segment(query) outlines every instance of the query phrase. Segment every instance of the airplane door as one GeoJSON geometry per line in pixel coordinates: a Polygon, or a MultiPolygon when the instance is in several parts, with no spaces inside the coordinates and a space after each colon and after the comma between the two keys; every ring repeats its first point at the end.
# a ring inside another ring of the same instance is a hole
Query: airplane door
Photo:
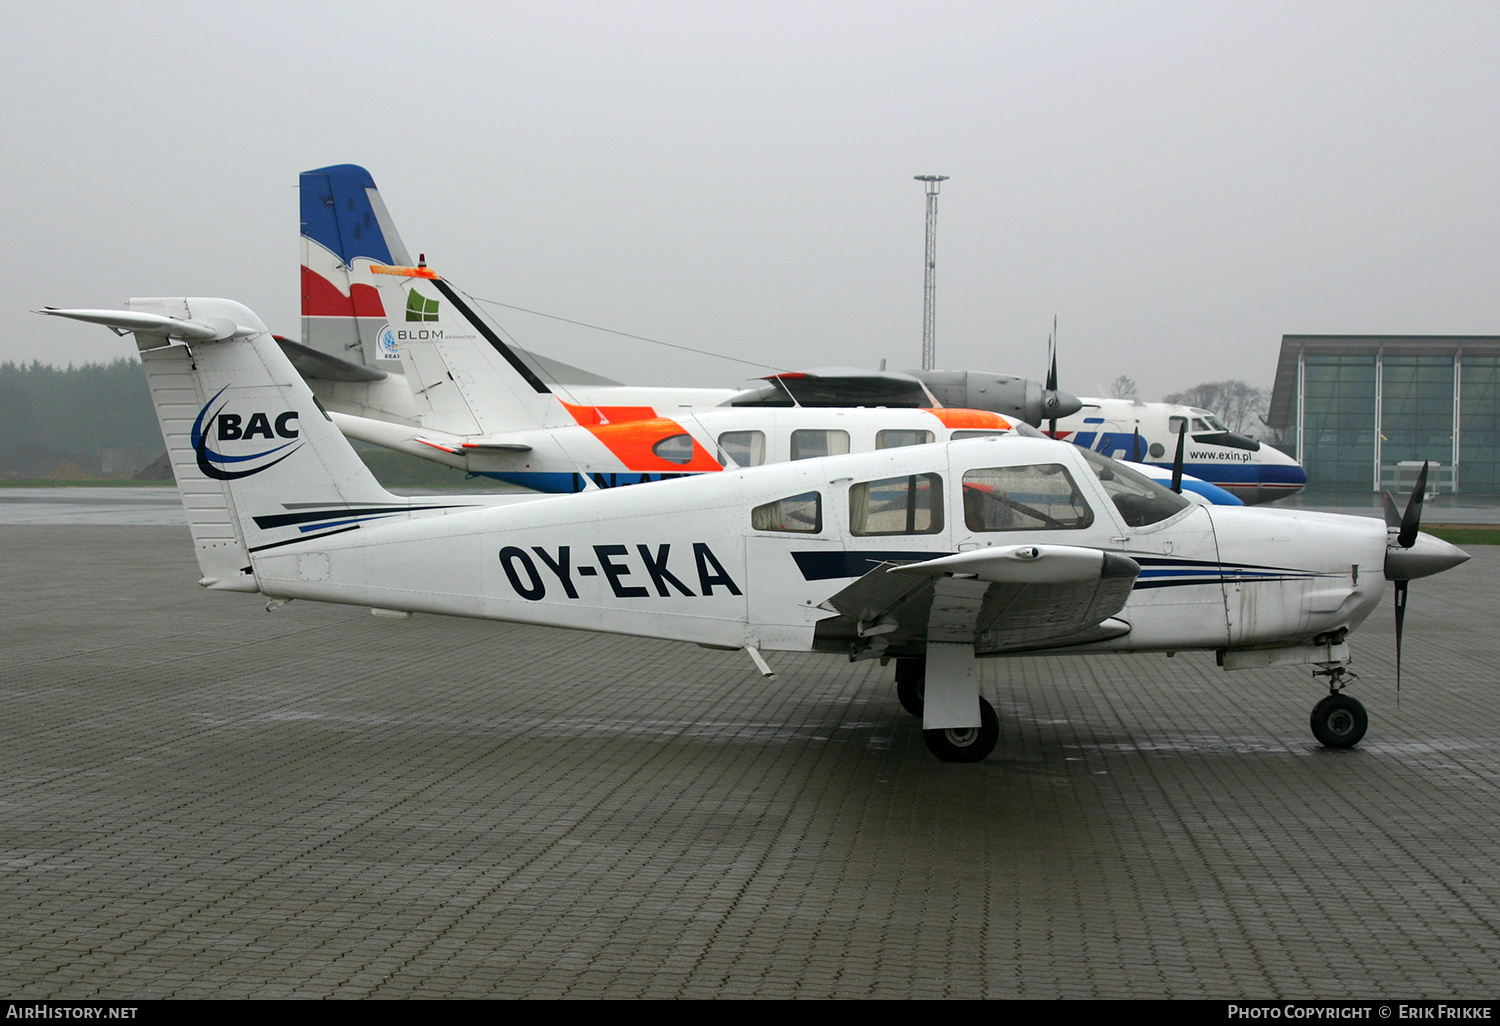
{"type": "Polygon", "coordinates": [[[1146,462],[1148,444],[1144,436],[1140,437],[1137,454],[1132,454],[1131,450],[1136,441],[1137,424],[1118,420],[1107,421],[1101,426],[1099,438],[1093,450],[1114,459],[1135,462],[1146,462]]]}
{"type": "Polygon", "coordinates": [[[844,585],[844,527],[839,498],[821,476],[807,472],[800,483],[790,485],[784,498],[753,507],[745,539],[748,623],[747,643],[770,649],[805,650],[811,646],[814,624],[833,614],[819,607],[821,602],[844,585]]]}

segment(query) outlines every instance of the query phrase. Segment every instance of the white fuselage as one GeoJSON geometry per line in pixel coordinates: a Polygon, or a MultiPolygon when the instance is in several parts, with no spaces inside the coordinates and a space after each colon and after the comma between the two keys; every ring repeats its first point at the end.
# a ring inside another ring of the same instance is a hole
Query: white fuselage
{"type": "Polygon", "coordinates": [[[1358,625],[1374,607],[1384,587],[1385,526],[1377,520],[1288,511],[1191,506],[1147,527],[1130,527],[1075,449],[1045,440],[1009,438],[896,449],[670,481],[654,488],[607,490],[486,509],[383,523],[254,555],[252,566],[257,587],[268,595],[542,624],[766,650],[842,649],[846,640],[823,603],[881,562],[923,559],[999,544],[1044,543],[1091,547],[1130,556],[1143,567],[1119,619],[1130,625],[1128,634],[1073,650],[1231,649],[1306,644],[1318,636],[1358,625]],[[1066,467],[1093,516],[1089,526],[1074,530],[975,531],[966,522],[961,481],[969,470],[1029,463],[1066,467]],[[851,531],[851,490],[857,483],[936,474],[944,495],[937,530],[861,537],[851,531]],[[779,499],[816,493],[822,509],[818,530],[793,532],[757,529],[753,510],[779,499]]]}
{"type": "Polygon", "coordinates": [[[1297,492],[1307,484],[1306,472],[1294,458],[1273,447],[1224,430],[1209,411],[1167,403],[1147,403],[1124,399],[1084,398],[1081,412],[1057,421],[1057,437],[1111,457],[1170,469],[1174,463],[1178,425],[1186,427],[1183,472],[1226,489],[1247,504],[1267,502],[1297,492]]]}

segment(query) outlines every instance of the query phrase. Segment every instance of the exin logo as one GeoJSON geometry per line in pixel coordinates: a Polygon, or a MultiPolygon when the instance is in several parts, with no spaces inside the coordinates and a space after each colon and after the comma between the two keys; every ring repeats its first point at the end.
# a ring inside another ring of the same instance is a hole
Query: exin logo
{"type": "Polygon", "coordinates": [[[408,294],[408,298],[406,310],[406,321],[411,322],[438,321],[438,301],[424,298],[413,289],[408,294]]]}
{"type": "Polygon", "coordinates": [[[388,323],[381,330],[377,338],[376,348],[380,359],[397,360],[401,359],[401,352],[393,330],[388,323]]]}
{"type": "Polygon", "coordinates": [[[248,477],[268,469],[290,456],[302,444],[298,441],[288,441],[272,447],[237,455],[226,454],[210,447],[210,443],[243,442],[261,438],[273,442],[278,438],[295,440],[299,438],[298,417],[296,411],[285,411],[272,418],[268,413],[256,412],[247,415],[223,412],[224,404],[214,407],[229,385],[224,387],[208,401],[197,416],[192,429],[191,438],[200,471],[209,478],[224,481],[248,477]],[[229,469],[225,465],[233,466],[263,460],[281,453],[274,459],[246,469],[229,469]]]}

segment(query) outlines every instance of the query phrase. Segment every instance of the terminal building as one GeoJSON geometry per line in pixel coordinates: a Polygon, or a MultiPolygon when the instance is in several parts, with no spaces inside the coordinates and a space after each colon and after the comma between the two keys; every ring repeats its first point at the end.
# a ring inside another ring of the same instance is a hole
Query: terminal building
{"type": "Polygon", "coordinates": [[[1300,461],[1308,473],[1307,491],[1325,493],[1368,493],[1387,489],[1397,494],[1410,490],[1423,460],[1430,463],[1428,492],[1500,495],[1500,336],[1284,335],[1267,423],[1282,434],[1280,447],[1300,461]]]}

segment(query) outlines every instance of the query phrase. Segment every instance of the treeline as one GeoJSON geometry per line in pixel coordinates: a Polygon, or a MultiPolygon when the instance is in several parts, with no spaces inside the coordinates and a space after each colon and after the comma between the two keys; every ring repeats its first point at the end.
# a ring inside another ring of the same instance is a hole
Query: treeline
{"type": "MultiPolygon", "coordinates": [[[[137,360],[122,358],[111,363],[59,368],[36,361],[30,364],[0,363],[0,479],[17,480],[48,479],[73,481],[103,478],[130,479],[140,473],[149,478],[170,479],[171,473],[142,365],[137,360]]],[[[405,454],[355,445],[382,485],[394,488],[490,491],[494,482],[466,478],[465,473],[405,454]]]]}
{"type": "Polygon", "coordinates": [[[135,359],[122,358],[106,364],[92,363],[61,368],[35,361],[30,364],[0,362],[0,474],[7,476],[43,476],[70,462],[89,474],[128,475],[152,462],[164,449],[142,365],[135,359]]]}

